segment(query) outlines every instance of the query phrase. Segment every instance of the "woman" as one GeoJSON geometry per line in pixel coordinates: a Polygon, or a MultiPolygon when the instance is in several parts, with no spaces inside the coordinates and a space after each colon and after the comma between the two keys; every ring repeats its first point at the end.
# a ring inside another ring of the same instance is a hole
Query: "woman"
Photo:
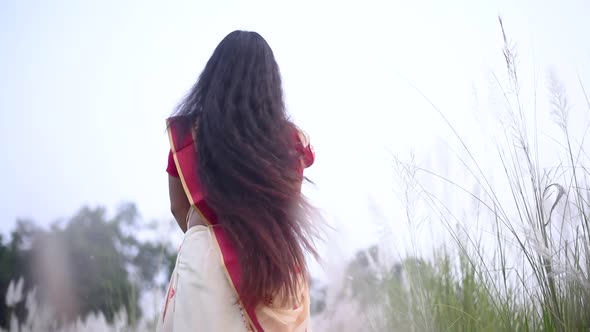
{"type": "Polygon", "coordinates": [[[179,252],[159,324],[158,331],[302,331],[310,331],[309,322],[308,274],[305,253],[316,255],[312,241],[313,228],[309,220],[311,209],[301,194],[303,170],[314,162],[314,154],[307,138],[290,120],[285,110],[279,69],[271,49],[264,39],[256,32],[234,31],[224,38],[215,50],[196,83],[167,124],[171,145],[168,168],[171,210],[185,236],[179,252]]]}

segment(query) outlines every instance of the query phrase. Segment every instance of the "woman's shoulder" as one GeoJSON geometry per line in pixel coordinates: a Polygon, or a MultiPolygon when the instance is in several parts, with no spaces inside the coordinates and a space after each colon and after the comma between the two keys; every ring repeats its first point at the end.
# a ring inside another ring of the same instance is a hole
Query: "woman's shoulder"
{"type": "Polygon", "coordinates": [[[172,116],[166,119],[167,130],[172,143],[177,150],[179,150],[194,143],[194,134],[192,129],[193,125],[191,119],[186,116],[172,116]]]}
{"type": "Polygon", "coordinates": [[[180,115],[174,115],[167,118],[166,119],[166,123],[168,130],[172,127],[180,127],[191,126],[191,120],[188,116],[180,115]]]}

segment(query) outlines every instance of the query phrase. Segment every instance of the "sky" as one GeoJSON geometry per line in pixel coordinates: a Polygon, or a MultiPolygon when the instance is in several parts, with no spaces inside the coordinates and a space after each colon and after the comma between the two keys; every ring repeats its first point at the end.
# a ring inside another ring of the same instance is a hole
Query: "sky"
{"type": "MultiPolygon", "coordinates": [[[[0,232],[9,232],[17,218],[30,218],[43,225],[71,216],[83,205],[108,207],[112,212],[122,201],[135,201],[145,221],[170,222],[166,167],[168,147],[164,121],[195,80],[218,42],[235,28],[261,32],[273,49],[283,75],[286,103],[294,120],[310,134],[318,158],[307,174],[317,185],[306,187],[306,192],[322,210],[333,231],[328,239],[331,250],[348,255],[383,238],[383,222],[391,229],[401,228],[404,212],[399,203],[393,156],[408,158],[412,152],[418,161],[437,169],[453,168],[445,149],[454,140],[445,123],[423,96],[435,104],[477,152],[486,155],[483,133],[493,134],[494,98],[490,91],[492,72],[504,76],[501,33],[497,18],[500,14],[518,53],[523,80],[537,86],[543,95],[547,70],[555,70],[572,93],[573,104],[583,105],[576,74],[590,82],[589,5],[588,1],[474,1],[470,0],[366,1],[116,1],[27,1],[5,0],[0,3],[0,167],[0,232]]],[[[575,123],[587,123],[587,113],[581,112],[575,123]]],[[[540,121],[549,121],[549,111],[542,108],[540,121]]]]}

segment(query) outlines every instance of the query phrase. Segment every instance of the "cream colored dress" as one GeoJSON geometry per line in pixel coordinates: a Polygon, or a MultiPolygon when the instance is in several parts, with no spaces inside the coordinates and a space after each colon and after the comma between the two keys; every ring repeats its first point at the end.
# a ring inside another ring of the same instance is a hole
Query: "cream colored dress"
{"type": "MultiPolygon", "coordinates": [[[[209,227],[203,226],[193,226],[185,234],[169,284],[165,301],[158,324],[157,331],[166,332],[197,332],[201,331],[216,332],[240,332],[249,331],[241,309],[237,302],[236,294],[226,277],[220,253],[209,227]]],[[[256,309],[257,318],[265,332],[310,332],[309,321],[309,302],[308,289],[303,286],[298,308],[283,308],[260,306],[256,309]]]]}

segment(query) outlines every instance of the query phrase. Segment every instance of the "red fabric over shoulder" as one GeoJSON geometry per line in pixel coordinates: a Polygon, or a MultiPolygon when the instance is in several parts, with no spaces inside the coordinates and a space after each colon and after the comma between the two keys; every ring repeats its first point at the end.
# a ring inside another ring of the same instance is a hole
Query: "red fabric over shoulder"
{"type": "Polygon", "coordinates": [[[167,173],[171,176],[179,178],[179,174],[174,159],[172,151],[170,150],[169,152],[167,168],[166,169],[167,173]]]}

